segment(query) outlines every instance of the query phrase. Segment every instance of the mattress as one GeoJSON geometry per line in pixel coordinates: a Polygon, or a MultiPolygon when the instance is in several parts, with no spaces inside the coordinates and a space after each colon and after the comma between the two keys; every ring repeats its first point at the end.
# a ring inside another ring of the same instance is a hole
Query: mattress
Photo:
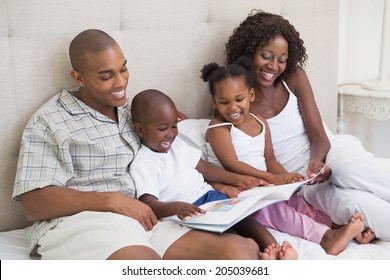
{"type": "MultiPolygon", "coordinates": [[[[348,260],[390,260],[390,242],[378,240],[374,240],[371,244],[358,244],[354,241],[351,241],[343,252],[336,256],[329,255],[324,251],[320,245],[309,241],[274,230],[269,229],[279,243],[281,243],[285,240],[289,241],[298,251],[300,260],[335,260],[339,259],[348,260]]],[[[24,228],[26,229],[14,230],[0,233],[0,260],[26,260],[30,259],[27,248],[28,248],[28,243],[26,238],[26,234],[29,228],[24,228]]]]}

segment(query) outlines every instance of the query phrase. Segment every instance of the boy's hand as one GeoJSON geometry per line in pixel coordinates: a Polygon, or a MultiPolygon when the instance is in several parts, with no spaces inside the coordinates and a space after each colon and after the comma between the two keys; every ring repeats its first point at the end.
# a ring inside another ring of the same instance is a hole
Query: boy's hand
{"type": "Polygon", "coordinates": [[[176,216],[177,214],[178,218],[184,221],[186,218],[191,217],[202,214],[204,214],[207,212],[197,206],[193,205],[189,203],[183,202],[175,202],[176,212],[176,216]]]}

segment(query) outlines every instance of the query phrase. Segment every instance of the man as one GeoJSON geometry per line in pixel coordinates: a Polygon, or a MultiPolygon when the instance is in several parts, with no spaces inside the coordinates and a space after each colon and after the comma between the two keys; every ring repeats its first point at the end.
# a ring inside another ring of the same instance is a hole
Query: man
{"type": "MultiPolygon", "coordinates": [[[[38,110],[32,117],[23,134],[13,195],[14,199],[21,201],[23,208],[28,219],[36,221],[29,235],[31,255],[47,259],[246,259],[259,259],[259,249],[253,240],[230,234],[215,234],[191,230],[170,222],[158,222],[156,217],[148,206],[135,199],[135,188],[129,173],[129,165],[139,148],[139,143],[130,126],[130,113],[127,108],[126,89],[129,75],[125,58],[117,42],[107,34],[99,30],[86,30],[77,35],[70,44],[69,53],[73,70],[71,75],[80,87],[73,90],[66,90],[56,95],[38,110]]],[[[246,177],[248,185],[259,183],[246,177]]]]}

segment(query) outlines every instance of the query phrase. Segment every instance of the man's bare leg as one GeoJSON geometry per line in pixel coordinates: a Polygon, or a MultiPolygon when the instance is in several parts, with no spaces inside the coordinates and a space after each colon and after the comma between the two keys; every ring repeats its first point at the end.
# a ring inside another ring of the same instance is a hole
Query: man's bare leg
{"type": "Polygon", "coordinates": [[[120,249],[113,253],[108,259],[109,260],[161,260],[161,257],[152,249],[148,247],[144,246],[129,246],[120,249]]]}
{"type": "Polygon", "coordinates": [[[177,240],[169,247],[164,256],[163,259],[179,259],[204,260],[208,259],[213,260],[235,260],[254,259],[256,260],[260,258],[260,251],[258,246],[254,240],[242,237],[236,234],[228,233],[219,234],[194,230],[191,230],[177,240]]]}

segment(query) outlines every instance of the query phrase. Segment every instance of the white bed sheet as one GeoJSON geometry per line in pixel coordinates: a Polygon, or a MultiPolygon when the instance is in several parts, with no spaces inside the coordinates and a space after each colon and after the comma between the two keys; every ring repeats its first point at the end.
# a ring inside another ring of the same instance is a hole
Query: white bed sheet
{"type": "MultiPolygon", "coordinates": [[[[382,260],[390,260],[390,242],[375,240],[373,243],[361,245],[353,241],[350,242],[345,250],[337,256],[327,255],[320,245],[306,240],[270,229],[270,231],[275,237],[279,243],[287,239],[298,251],[300,260],[382,260]]],[[[16,230],[0,233],[0,260],[26,260],[30,259],[27,248],[28,246],[26,235],[28,228],[16,230]]]]}
{"type": "Polygon", "coordinates": [[[29,228],[24,228],[26,229],[12,230],[13,231],[0,232],[0,260],[26,260],[30,259],[28,251],[28,242],[26,236],[26,234],[29,228]]]}

